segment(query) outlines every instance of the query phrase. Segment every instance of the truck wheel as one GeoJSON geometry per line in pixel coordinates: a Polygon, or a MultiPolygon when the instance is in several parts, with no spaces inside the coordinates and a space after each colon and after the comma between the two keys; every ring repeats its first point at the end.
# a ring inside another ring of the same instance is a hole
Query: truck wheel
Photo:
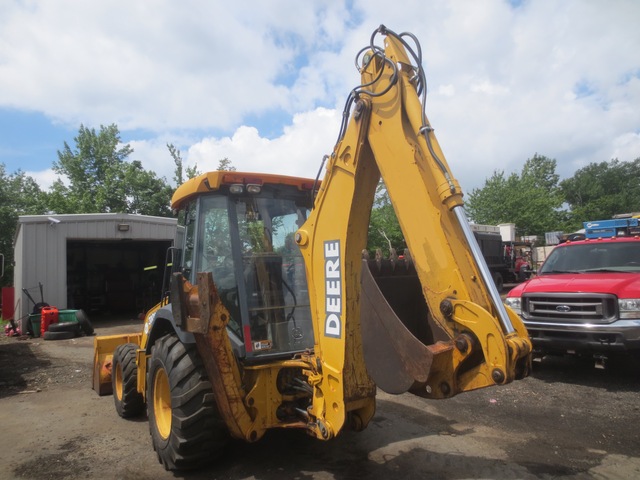
{"type": "Polygon", "coordinates": [[[183,470],[197,468],[210,461],[216,454],[220,454],[229,439],[226,427],[220,417],[213,398],[212,388],[201,360],[194,344],[184,344],[174,335],[166,335],[158,340],[153,347],[147,375],[147,409],[153,446],[159,460],[167,470],[183,470]]]}
{"type": "Polygon", "coordinates": [[[528,273],[527,269],[523,268],[521,268],[518,273],[518,280],[519,282],[523,282],[527,279],[528,275],[528,273]]]}
{"type": "Polygon", "coordinates": [[[138,346],[132,343],[118,345],[113,354],[112,367],[112,385],[115,407],[118,414],[123,418],[128,418],[138,416],[144,411],[144,400],[143,396],[137,389],[137,376],[136,353],[138,346]]]}
{"type": "Polygon", "coordinates": [[[497,272],[496,271],[493,275],[493,279],[496,287],[499,293],[502,292],[504,286],[503,279],[503,278],[501,274],[497,272]]]}

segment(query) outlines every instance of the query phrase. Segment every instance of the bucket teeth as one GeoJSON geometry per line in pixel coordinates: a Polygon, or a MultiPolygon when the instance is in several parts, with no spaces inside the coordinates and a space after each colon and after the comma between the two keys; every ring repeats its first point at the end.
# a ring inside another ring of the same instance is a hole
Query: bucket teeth
{"type": "Polygon", "coordinates": [[[407,268],[410,268],[414,266],[413,262],[409,249],[405,249],[404,252],[404,261],[407,268]]]}
{"type": "Polygon", "coordinates": [[[386,271],[397,272],[400,273],[406,271],[413,271],[414,267],[412,259],[409,250],[405,249],[402,255],[398,255],[395,249],[391,248],[388,258],[384,256],[382,249],[377,249],[375,255],[375,259],[371,259],[370,253],[366,250],[362,250],[362,259],[367,260],[370,268],[379,272],[386,271]]]}

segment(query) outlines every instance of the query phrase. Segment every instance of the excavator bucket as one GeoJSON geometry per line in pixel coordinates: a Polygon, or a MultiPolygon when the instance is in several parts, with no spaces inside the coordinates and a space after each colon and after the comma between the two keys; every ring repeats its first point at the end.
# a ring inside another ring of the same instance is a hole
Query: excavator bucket
{"type": "Polygon", "coordinates": [[[107,395],[112,393],[112,376],[111,378],[113,353],[120,344],[133,343],[140,345],[142,334],[127,334],[125,335],[102,336],[94,338],[93,380],[92,381],[93,389],[100,395],[107,395]]]}
{"type": "Polygon", "coordinates": [[[409,259],[399,259],[393,257],[389,259],[363,260],[362,270],[361,326],[364,356],[368,372],[379,388],[388,393],[399,394],[408,391],[415,384],[422,384],[426,382],[432,365],[434,352],[430,346],[441,340],[448,340],[447,336],[441,328],[431,320],[428,309],[414,265],[409,259]]]}

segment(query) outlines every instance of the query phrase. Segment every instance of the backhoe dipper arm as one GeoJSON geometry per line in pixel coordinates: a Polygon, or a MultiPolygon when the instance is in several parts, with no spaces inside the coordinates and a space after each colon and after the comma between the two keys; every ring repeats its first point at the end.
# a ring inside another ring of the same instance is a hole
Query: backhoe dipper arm
{"type": "Polygon", "coordinates": [[[366,425],[374,412],[375,386],[369,373],[381,388],[385,389],[374,372],[398,366],[402,370],[392,374],[387,390],[397,394],[408,390],[419,395],[436,398],[449,397],[463,391],[507,382],[528,375],[531,346],[519,317],[503,305],[466,219],[460,186],[451,173],[424,112],[426,85],[417,40],[410,34],[398,35],[381,26],[372,36],[370,47],[360,52],[362,84],[352,92],[345,108],[344,122],[309,219],[295,235],[305,258],[312,309],[316,322],[315,372],[314,399],[309,411],[312,418],[317,418],[326,438],[337,434],[348,417],[355,426],[366,425]],[[380,308],[363,309],[365,292],[361,287],[361,253],[366,245],[370,214],[377,184],[381,176],[384,180],[414,263],[429,314],[418,322],[430,323],[444,340],[426,344],[414,338],[401,323],[384,318],[380,308]],[[364,356],[363,340],[382,340],[380,348],[365,346],[374,352],[364,356]],[[418,51],[416,56],[405,40],[408,36],[415,41],[418,51]],[[375,36],[384,35],[384,50],[374,44],[375,36]]]}

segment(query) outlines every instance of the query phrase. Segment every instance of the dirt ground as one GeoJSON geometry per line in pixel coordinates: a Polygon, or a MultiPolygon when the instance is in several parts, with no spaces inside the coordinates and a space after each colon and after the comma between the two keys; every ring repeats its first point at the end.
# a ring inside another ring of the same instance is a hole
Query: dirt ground
{"type": "MultiPolygon", "coordinates": [[[[271,432],[257,444],[233,443],[224,457],[204,470],[188,474],[165,473],[152,448],[146,419],[124,420],[117,416],[111,396],[99,397],[91,388],[93,337],[53,341],[1,337],[0,344],[0,479],[9,479],[227,479],[363,479],[367,478],[440,479],[486,478],[491,479],[623,479],[640,478],[640,369],[599,369],[571,358],[547,358],[534,365],[533,376],[507,386],[480,390],[442,401],[425,400],[409,395],[393,396],[379,393],[375,419],[363,433],[346,433],[329,442],[321,442],[298,432],[271,432]]],[[[139,331],[141,321],[104,322],[93,320],[98,335],[139,331]]]]}

